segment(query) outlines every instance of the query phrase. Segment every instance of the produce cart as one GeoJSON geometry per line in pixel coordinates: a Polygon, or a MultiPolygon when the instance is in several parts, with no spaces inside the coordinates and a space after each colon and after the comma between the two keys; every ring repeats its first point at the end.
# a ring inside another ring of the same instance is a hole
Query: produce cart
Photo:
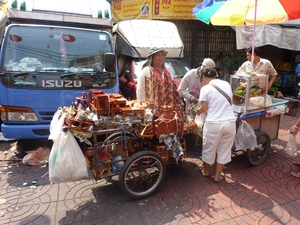
{"type": "Polygon", "coordinates": [[[72,107],[65,107],[66,116],[64,126],[71,130],[75,136],[83,142],[82,149],[88,165],[95,179],[95,180],[106,179],[116,175],[119,175],[119,184],[123,192],[133,199],[139,199],[147,197],[153,194],[165,178],[166,170],[166,165],[180,166],[182,158],[186,157],[186,143],[183,134],[195,132],[196,124],[194,121],[187,121],[183,115],[183,108],[180,104],[168,105],[164,105],[159,115],[152,115],[146,102],[134,100],[135,101],[127,101],[121,94],[105,94],[101,90],[91,89],[88,94],[84,93],[75,101],[72,107]]]}
{"type": "Polygon", "coordinates": [[[288,100],[269,97],[266,92],[268,84],[268,75],[251,74],[253,75],[231,75],[230,82],[234,94],[233,101],[233,108],[237,115],[237,130],[244,119],[254,129],[258,145],[256,147],[249,149],[236,149],[233,146],[233,151],[245,151],[249,163],[254,166],[259,165],[265,161],[268,157],[270,152],[271,141],[278,138],[278,134],[281,115],[286,112],[288,100]]]}

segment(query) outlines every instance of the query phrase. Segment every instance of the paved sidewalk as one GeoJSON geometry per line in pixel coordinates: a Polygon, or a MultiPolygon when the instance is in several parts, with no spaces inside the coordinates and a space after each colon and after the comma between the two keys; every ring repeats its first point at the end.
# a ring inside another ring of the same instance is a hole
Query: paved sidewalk
{"type": "MultiPolygon", "coordinates": [[[[235,155],[225,170],[225,180],[218,184],[214,183],[211,178],[203,177],[199,172],[198,167],[202,164],[198,154],[188,149],[186,160],[179,170],[168,170],[165,181],[154,195],[148,198],[140,200],[133,200],[123,194],[119,186],[117,176],[109,182],[103,180],[96,182],[91,175],[89,179],[74,182],[51,184],[47,176],[48,168],[39,166],[25,166],[16,162],[3,161],[11,155],[12,142],[1,142],[0,147],[0,216],[0,224],[19,225],[28,224],[32,225],[99,224],[107,225],[116,224],[155,225],[162,224],[197,224],[240,225],[247,224],[276,225],[284,224],[291,225],[300,223],[300,179],[294,178],[290,175],[291,171],[300,171],[298,167],[292,164],[292,159],[283,155],[281,151],[285,146],[289,137],[287,129],[293,125],[298,118],[283,115],[281,119],[278,139],[272,142],[270,158],[260,166],[251,167],[244,155],[235,155]]],[[[300,133],[296,136],[300,145],[300,133]]],[[[295,159],[300,162],[300,157],[295,159]]]]}

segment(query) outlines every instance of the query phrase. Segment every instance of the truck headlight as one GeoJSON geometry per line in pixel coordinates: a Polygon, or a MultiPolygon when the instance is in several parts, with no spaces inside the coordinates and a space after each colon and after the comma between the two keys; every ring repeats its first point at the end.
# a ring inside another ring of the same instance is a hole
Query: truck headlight
{"type": "Polygon", "coordinates": [[[38,121],[38,119],[36,115],[32,110],[28,108],[18,107],[8,107],[0,106],[1,115],[1,119],[3,120],[10,121],[23,122],[30,121],[30,122],[34,121],[38,121]]]}

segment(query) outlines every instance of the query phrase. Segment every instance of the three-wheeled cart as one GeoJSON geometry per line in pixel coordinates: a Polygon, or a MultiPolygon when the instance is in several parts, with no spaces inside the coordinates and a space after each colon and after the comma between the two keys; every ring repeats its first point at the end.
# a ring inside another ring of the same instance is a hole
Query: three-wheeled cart
{"type": "Polygon", "coordinates": [[[236,75],[231,75],[230,82],[233,92],[233,108],[237,115],[237,130],[243,120],[250,124],[255,132],[258,145],[251,149],[235,149],[235,145],[232,151],[245,151],[248,160],[251,165],[256,166],[261,164],[268,158],[270,151],[271,141],[278,138],[278,134],[281,115],[285,113],[287,109],[287,104],[289,100],[274,98],[267,95],[268,81],[268,76],[256,74],[255,76],[247,75],[240,76],[236,75]],[[241,82],[244,82],[244,88],[241,88],[241,82]]]}
{"type": "Polygon", "coordinates": [[[141,101],[128,101],[118,94],[106,94],[99,90],[93,89],[89,91],[88,95],[84,94],[76,101],[73,108],[66,108],[67,114],[65,121],[65,126],[73,131],[73,134],[85,141],[82,148],[88,165],[95,179],[95,180],[106,179],[118,175],[119,177],[119,184],[123,192],[133,199],[139,199],[147,197],[153,194],[165,178],[166,168],[169,164],[176,167],[180,166],[182,158],[186,157],[186,143],[183,134],[192,133],[196,130],[196,123],[193,121],[183,121],[183,106],[178,108],[172,106],[168,106],[160,111],[161,115],[153,116],[147,123],[146,103],[141,101]],[[97,114],[97,121],[86,120],[84,114],[89,114],[91,111],[97,114]],[[89,106],[92,110],[84,110],[89,106]]]}

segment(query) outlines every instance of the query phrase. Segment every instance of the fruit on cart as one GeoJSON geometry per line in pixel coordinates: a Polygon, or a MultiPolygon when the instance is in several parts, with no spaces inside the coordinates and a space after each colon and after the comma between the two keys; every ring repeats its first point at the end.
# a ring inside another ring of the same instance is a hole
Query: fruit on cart
{"type": "Polygon", "coordinates": [[[242,94],[244,90],[234,90],[233,93],[238,95],[242,95],[242,94]]]}
{"type": "Polygon", "coordinates": [[[246,93],[247,91],[245,88],[242,93],[243,97],[246,93]]]}
{"type": "Polygon", "coordinates": [[[256,89],[255,88],[251,88],[250,90],[250,94],[252,94],[256,93],[256,89]]]}
{"type": "MultiPolygon", "coordinates": [[[[251,87],[249,91],[249,97],[251,97],[259,95],[262,93],[264,93],[264,88],[260,88],[258,85],[255,85],[251,86],[251,87]]],[[[244,96],[246,95],[246,90],[247,92],[246,88],[242,87],[240,87],[240,86],[236,88],[233,92],[234,94],[244,96]]]]}
{"type": "Polygon", "coordinates": [[[238,95],[242,95],[245,90],[245,88],[240,86],[236,88],[233,92],[233,93],[238,95]]]}
{"type": "Polygon", "coordinates": [[[260,89],[256,89],[255,94],[257,95],[261,93],[262,91],[262,89],[258,88],[260,89]]]}
{"type": "Polygon", "coordinates": [[[246,74],[252,76],[256,76],[258,75],[254,72],[247,71],[246,74]]]}

